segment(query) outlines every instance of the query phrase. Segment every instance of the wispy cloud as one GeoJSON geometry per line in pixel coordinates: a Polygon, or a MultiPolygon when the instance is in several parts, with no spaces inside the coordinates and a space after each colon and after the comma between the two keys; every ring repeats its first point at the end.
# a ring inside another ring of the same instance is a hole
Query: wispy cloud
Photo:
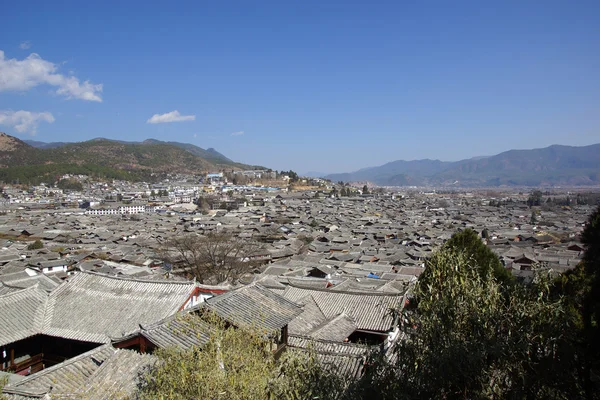
{"type": "Polygon", "coordinates": [[[245,132],[243,131],[239,131],[231,133],[231,136],[240,136],[245,134],[245,132]]]}
{"type": "Polygon", "coordinates": [[[52,62],[42,59],[38,54],[33,53],[23,60],[11,59],[6,59],[3,51],[0,49],[0,91],[26,91],[36,86],[45,84],[57,87],[56,94],[64,96],[68,98],[75,98],[88,101],[102,102],[100,94],[103,89],[103,84],[94,84],[88,81],[80,82],[80,80],[74,76],[67,76],[57,73],[58,66],[52,62]]]}
{"type": "Polygon", "coordinates": [[[193,115],[182,115],[176,110],[174,111],[163,114],[155,114],[147,120],[147,123],[155,124],[160,123],[180,122],[187,121],[194,121],[196,117],[193,115]]]}
{"type": "Polygon", "coordinates": [[[14,128],[17,132],[24,133],[28,133],[32,135],[36,135],[38,124],[41,122],[53,123],[55,120],[53,116],[50,112],[33,112],[21,110],[20,111],[4,110],[0,110],[0,125],[5,125],[14,128]]]}
{"type": "Polygon", "coordinates": [[[26,50],[30,48],[31,48],[32,42],[28,40],[24,40],[26,41],[22,41],[19,46],[21,49],[26,50]]]}
{"type": "Polygon", "coordinates": [[[196,133],[192,136],[195,138],[197,138],[197,134],[196,133]]]}

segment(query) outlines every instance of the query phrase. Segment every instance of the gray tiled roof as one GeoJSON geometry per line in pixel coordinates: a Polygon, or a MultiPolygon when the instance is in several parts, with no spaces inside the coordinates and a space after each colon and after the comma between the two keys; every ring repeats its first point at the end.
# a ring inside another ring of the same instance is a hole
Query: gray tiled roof
{"type": "Polygon", "coordinates": [[[90,377],[82,388],[83,393],[80,398],[88,400],[103,400],[109,398],[129,398],[136,391],[139,374],[143,368],[152,365],[157,361],[157,357],[147,354],[141,354],[131,350],[117,349],[112,357],[105,361],[95,373],[90,377]]]}
{"type": "Polygon", "coordinates": [[[24,271],[19,272],[0,275],[0,281],[7,286],[21,289],[37,285],[41,289],[50,292],[60,285],[54,280],[44,274],[39,274],[31,276],[24,271]]]}
{"type": "Polygon", "coordinates": [[[48,298],[47,293],[36,286],[14,292],[0,297],[0,346],[20,340],[24,339],[39,333],[43,327],[45,306],[48,298]]]}
{"type": "Polygon", "coordinates": [[[310,295],[309,295],[299,301],[298,304],[301,304],[303,309],[302,313],[295,318],[290,322],[288,327],[290,334],[307,334],[327,320],[327,319],[314,300],[310,295]]]}
{"type": "Polygon", "coordinates": [[[344,312],[355,321],[358,329],[364,330],[381,331],[388,331],[392,329],[394,321],[389,309],[399,306],[402,301],[402,295],[374,293],[338,292],[331,290],[326,290],[308,289],[300,288],[290,285],[285,291],[283,296],[292,301],[297,302],[309,295],[313,298],[320,309],[328,319],[335,317],[344,312]]]}
{"type": "Polygon", "coordinates": [[[316,339],[321,339],[335,341],[342,341],[349,337],[356,329],[356,325],[353,319],[344,313],[343,313],[321,325],[308,334],[316,339]]]}
{"type": "Polygon", "coordinates": [[[156,357],[146,354],[140,354],[134,351],[119,349],[115,349],[109,345],[103,345],[94,349],[61,363],[38,372],[5,387],[5,391],[9,400],[20,400],[51,397],[52,398],[68,398],[105,399],[111,396],[125,397],[135,391],[139,371],[145,366],[152,364],[156,361],[156,357]]]}
{"type": "Polygon", "coordinates": [[[81,272],[53,292],[49,298],[44,329],[45,334],[73,339],[100,343],[110,341],[111,337],[116,338],[138,329],[140,324],[150,324],[175,313],[185,303],[195,286],[194,282],[147,281],[109,277],[92,273],[81,272]]]}
{"type": "Polygon", "coordinates": [[[209,341],[211,328],[208,324],[193,314],[188,309],[151,325],[142,327],[140,334],[146,338],[155,345],[160,348],[165,348],[173,346],[186,350],[194,346],[201,346],[209,341]]]}
{"type": "Polygon", "coordinates": [[[317,340],[301,336],[296,336],[290,335],[288,339],[288,344],[290,351],[296,351],[301,352],[314,351],[318,359],[324,368],[342,377],[357,378],[363,373],[363,368],[369,347],[360,345],[345,343],[339,343],[323,340],[317,340]]]}
{"type": "Polygon", "coordinates": [[[44,394],[51,392],[53,396],[77,392],[84,385],[86,381],[93,373],[99,369],[101,364],[112,356],[116,350],[108,345],[103,345],[64,362],[35,373],[16,383],[8,386],[4,389],[7,394],[13,395],[12,399],[21,399],[33,397],[40,397],[44,394]]]}
{"type": "Polygon", "coordinates": [[[102,275],[81,272],[48,295],[36,286],[0,297],[0,344],[7,344],[33,335],[42,333],[47,335],[97,343],[107,343],[112,338],[121,337],[128,333],[139,329],[139,324],[150,324],[173,314],[183,306],[195,287],[194,282],[146,281],[108,277],[102,275]]]}
{"type": "Polygon", "coordinates": [[[259,285],[253,284],[214,297],[207,300],[207,308],[215,312],[221,317],[237,325],[252,327],[256,327],[268,330],[276,330],[281,328],[286,325],[302,312],[302,309],[295,303],[259,285]]]}
{"type": "Polygon", "coordinates": [[[307,348],[311,348],[317,352],[359,355],[364,355],[373,348],[367,345],[361,344],[325,340],[321,339],[317,339],[307,336],[290,334],[288,337],[288,345],[292,347],[307,348]]]}

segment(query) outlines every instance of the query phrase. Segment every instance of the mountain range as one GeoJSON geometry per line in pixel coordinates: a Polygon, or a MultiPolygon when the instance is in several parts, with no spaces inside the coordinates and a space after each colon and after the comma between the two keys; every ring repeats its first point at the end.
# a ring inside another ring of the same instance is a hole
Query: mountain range
{"type": "Polygon", "coordinates": [[[582,147],[555,145],[544,148],[528,150],[512,150],[488,157],[479,157],[453,162],[426,159],[410,161],[397,160],[380,166],[361,169],[355,172],[325,175],[326,179],[345,182],[366,181],[385,186],[449,186],[472,187],[531,186],[593,186],[600,185],[600,143],[582,147]]]}
{"type": "Polygon", "coordinates": [[[15,181],[37,183],[43,181],[49,176],[57,176],[67,173],[85,174],[117,179],[140,180],[151,180],[167,173],[183,173],[196,174],[204,172],[246,169],[261,169],[263,168],[234,162],[214,149],[203,149],[195,145],[176,142],[165,142],[153,139],[149,139],[142,142],[129,142],[99,138],[87,141],[71,143],[59,142],[48,143],[33,141],[23,141],[4,133],[0,133],[0,180],[7,182],[15,181]]]}
{"type": "MultiPolygon", "coordinates": [[[[187,143],[176,142],[172,141],[166,142],[154,139],[147,139],[142,142],[128,141],[124,141],[101,138],[90,139],[96,141],[110,140],[117,143],[138,145],[153,144],[166,144],[175,146],[183,149],[195,155],[212,162],[219,164],[234,164],[236,163],[220,153],[213,148],[204,149],[194,145],[187,143]]],[[[45,142],[30,140],[26,140],[22,141],[38,149],[49,149],[61,147],[72,144],[71,142],[45,142]]]]}

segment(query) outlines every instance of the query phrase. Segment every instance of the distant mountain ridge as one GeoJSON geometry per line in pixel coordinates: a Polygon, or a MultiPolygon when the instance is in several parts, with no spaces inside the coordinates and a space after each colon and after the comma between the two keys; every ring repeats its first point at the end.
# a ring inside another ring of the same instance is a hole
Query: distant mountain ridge
{"type": "MultiPolygon", "coordinates": [[[[210,161],[216,162],[220,164],[235,164],[235,162],[225,156],[212,148],[206,149],[191,144],[171,141],[166,142],[155,139],[147,139],[141,142],[116,140],[112,139],[100,138],[90,139],[93,141],[99,141],[106,140],[126,144],[169,144],[186,150],[195,155],[210,161]]],[[[78,142],[45,142],[30,140],[22,141],[36,148],[43,149],[48,149],[66,146],[78,142]]]]}
{"type": "Polygon", "coordinates": [[[524,186],[563,186],[600,185],[600,144],[579,147],[558,145],[553,145],[545,148],[528,150],[511,150],[493,156],[479,157],[453,162],[447,162],[436,160],[395,161],[376,167],[365,168],[351,173],[332,174],[324,176],[333,181],[368,181],[385,186],[450,186],[475,187],[524,186]]]}
{"type": "Polygon", "coordinates": [[[174,142],[164,142],[152,139],[142,142],[128,142],[98,138],[83,142],[69,143],[52,143],[34,142],[37,148],[3,132],[0,136],[0,180],[5,182],[36,183],[54,181],[60,176],[67,173],[88,175],[116,179],[153,181],[168,173],[178,173],[199,174],[209,172],[245,169],[263,169],[263,167],[252,166],[234,162],[213,149],[205,150],[194,145],[174,142]]]}

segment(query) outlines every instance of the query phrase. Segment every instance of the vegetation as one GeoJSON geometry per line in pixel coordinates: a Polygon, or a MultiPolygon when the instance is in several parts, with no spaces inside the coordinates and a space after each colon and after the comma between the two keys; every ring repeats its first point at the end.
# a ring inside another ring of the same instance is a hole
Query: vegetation
{"type": "Polygon", "coordinates": [[[27,248],[29,250],[35,250],[44,248],[44,244],[39,239],[34,242],[28,245],[27,248]]]}
{"type": "Polygon", "coordinates": [[[83,185],[78,181],[74,179],[62,179],[57,183],[57,187],[64,190],[83,191],[83,185]]]}
{"type": "Polygon", "coordinates": [[[445,248],[433,256],[427,263],[427,276],[419,279],[410,303],[401,313],[401,331],[405,339],[399,342],[395,350],[397,361],[392,363],[381,360],[368,373],[365,387],[378,395],[370,398],[390,399],[405,398],[573,398],[582,393],[581,387],[573,370],[579,361],[571,345],[575,332],[565,312],[565,304],[561,299],[551,300],[549,281],[545,274],[540,274],[530,286],[513,285],[508,288],[502,286],[489,270],[480,268],[466,252],[454,248],[445,248]]]}
{"type": "Polygon", "coordinates": [[[250,272],[259,262],[252,259],[256,252],[261,248],[260,244],[251,240],[245,240],[235,237],[228,233],[210,233],[203,236],[192,234],[176,237],[162,244],[158,255],[166,263],[177,266],[190,274],[202,283],[212,283],[235,282],[245,274],[250,272]]]}
{"type": "Polygon", "coordinates": [[[128,181],[146,181],[151,182],[160,180],[164,175],[153,173],[149,170],[130,170],[120,169],[110,166],[105,166],[94,164],[66,164],[58,163],[55,164],[12,166],[4,168],[0,168],[0,181],[16,184],[25,184],[36,185],[42,183],[49,183],[54,182],[61,176],[67,174],[80,175],[84,175],[99,179],[112,179],[128,181]]]}
{"type": "Polygon", "coordinates": [[[297,173],[292,170],[288,170],[290,171],[282,171],[278,174],[281,176],[287,176],[290,178],[289,182],[292,183],[298,182],[299,181],[299,177],[297,173]]]}
{"type": "Polygon", "coordinates": [[[0,181],[11,183],[30,184],[34,185],[44,182],[54,182],[63,174],[80,174],[98,178],[153,182],[161,179],[168,173],[174,172],[201,173],[213,169],[219,169],[222,163],[230,167],[244,168],[249,166],[235,163],[213,150],[204,150],[196,146],[178,143],[168,143],[156,141],[148,141],[144,143],[127,143],[104,139],[98,139],[77,143],[69,143],[59,147],[43,149],[37,149],[22,143],[13,151],[0,153],[0,166],[6,167],[0,169],[0,181]]]}
{"type": "Polygon", "coordinates": [[[497,281],[504,283],[509,282],[513,280],[513,276],[502,264],[498,258],[483,242],[475,231],[471,229],[466,229],[455,234],[445,243],[443,247],[450,250],[464,252],[467,257],[473,260],[472,265],[479,270],[479,273],[483,276],[491,273],[497,281]]]}
{"type": "Polygon", "coordinates": [[[533,192],[532,192],[529,197],[527,201],[527,203],[530,207],[535,206],[539,206],[542,204],[543,200],[542,196],[542,192],[538,190],[537,190],[533,192]]]}
{"type": "MultiPolygon", "coordinates": [[[[209,317],[212,328],[209,341],[203,347],[195,347],[187,351],[171,348],[160,350],[156,353],[159,359],[158,364],[145,375],[138,395],[139,399],[214,399],[218,398],[238,400],[249,399],[338,399],[344,384],[342,380],[324,369],[320,364],[313,353],[286,352],[279,361],[275,358],[267,339],[256,330],[228,326],[214,317],[209,317]]],[[[188,315],[189,322],[201,325],[200,317],[188,315]]]]}
{"type": "Polygon", "coordinates": [[[591,380],[592,374],[596,376],[600,375],[600,344],[598,340],[600,336],[600,207],[599,205],[589,218],[581,238],[585,248],[580,284],[574,286],[579,289],[576,293],[576,298],[572,301],[575,305],[580,298],[580,313],[583,324],[582,334],[584,338],[584,353],[585,357],[584,364],[586,394],[590,395],[593,391],[591,380]]]}
{"type": "Polygon", "coordinates": [[[5,400],[6,398],[3,394],[3,390],[4,386],[6,386],[8,382],[8,377],[6,376],[0,376],[0,400],[5,400]]]}

